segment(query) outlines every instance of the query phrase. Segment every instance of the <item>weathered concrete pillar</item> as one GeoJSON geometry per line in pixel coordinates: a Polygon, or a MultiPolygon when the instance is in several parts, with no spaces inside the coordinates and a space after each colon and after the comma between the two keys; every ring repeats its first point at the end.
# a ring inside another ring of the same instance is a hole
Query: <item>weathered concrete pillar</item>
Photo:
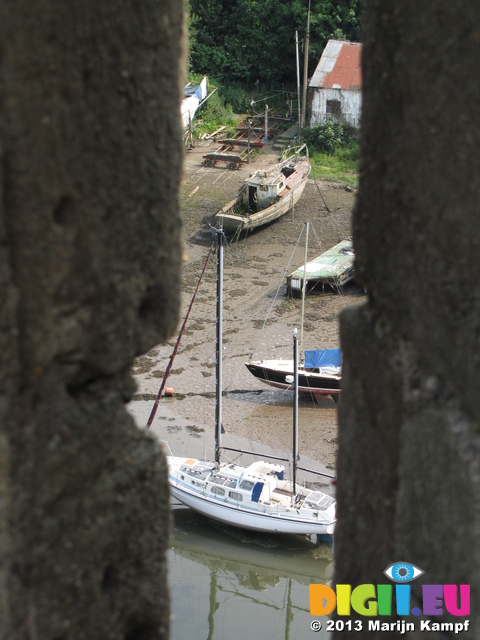
{"type": "MultiPolygon", "coordinates": [[[[422,607],[421,584],[471,584],[473,638],[479,636],[479,597],[480,499],[480,392],[480,228],[479,219],[480,185],[480,83],[478,79],[478,55],[480,44],[480,4],[464,0],[440,0],[436,3],[368,1],[364,25],[362,146],[360,190],[353,221],[357,277],[368,293],[368,303],[342,313],[341,334],[345,363],[340,414],[338,474],[338,526],[336,534],[336,582],[349,584],[389,582],[382,572],[392,561],[409,561],[425,571],[425,575],[412,583],[412,607],[422,607]]],[[[385,638],[385,633],[365,632],[354,637],[385,638]]],[[[419,618],[409,617],[419,631],[419,618]]],[[[446,615],[436,621],[453,621],[446,615]]]]}
{"type": "Polygon", "coordinates": [[[136,429],[124,406],[134,390],[128,369],[133,358],[169,336],[176,324],[179,296],[180,252],[178,198],[182,151],[178,101],[181,82],[183,25],[182,3],[173,0],[52,2],[4,0],[0,17],[0,508],[0,639],[134,639],[167,638],[168,604],[165,571],[165,552],[169,526],[165,460],[153,441],[136,429]]]}

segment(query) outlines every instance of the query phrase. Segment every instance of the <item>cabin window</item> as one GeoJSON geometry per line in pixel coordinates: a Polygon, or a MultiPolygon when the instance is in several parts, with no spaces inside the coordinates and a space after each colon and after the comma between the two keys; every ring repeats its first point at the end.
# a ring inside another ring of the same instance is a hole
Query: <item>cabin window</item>
{"type": "Polygon", "coordinates": [[[212,493],[219,496],[223,496],[225,495],[225,491],[223,488],[215,486],[211,487],[211,493],[212,493]]]}
{"type": "Polygon", "coordinates": [[[222,476],[216,475],[218,476],[213,477],[212,480],[215,484],[224,485],[231,488],[235,488],[237,483],[236,479],[229,478],[222,476]]]}
{"type": "Polygon", "coordinates": [[[233,491],[229,491],[229,497],[232,499],[238,501],[236,502],[241,502],[243,499],[243,495],[238,492],[233,491]]]}
{"type": "Polygon", "coordinates": [[[240,483],[239,487],[248,491],[250,491],[254,486],[254,482],[248,481],[249,480],[244,480],[240,483]]]}

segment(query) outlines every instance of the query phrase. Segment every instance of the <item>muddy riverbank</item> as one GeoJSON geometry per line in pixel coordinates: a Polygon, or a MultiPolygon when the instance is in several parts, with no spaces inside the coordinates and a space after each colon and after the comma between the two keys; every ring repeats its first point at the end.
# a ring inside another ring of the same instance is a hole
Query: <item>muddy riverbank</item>
{"type": "MultiPolygon", "coordinates": [[[[250,358],[291,358],[292,329],[300,326],[301,300],[286,297],[285,275],[304,263],[304,240],[298,241],[306,220],[310,223],[308,258],[312,258],[351,235],[351,214],[356,194],[340,186],[310,179],[296,208],[267,227],[229,244],[225,250],[224,295],[224,394],[223,421],[225,429],[223,444],[257,450],[290,451],[292,439],[292,393],[271,388],[257,381],[245,368],[244,362],[250,358]]],[[[174,389],[173,397],[162,398],[152,430],[168,442],[177,455],[196,455],[213,447],[215,364],[215,260],[211,257],[168,381],[167,386],[174,389]]],[[[186,155],[181,195],[184,255],[181,324],[214,237],[208,226],[217,210],[234,195],[250,172],[277,162],[278,154],[269,147],[258,154],[252,163],[234,171],[219,167],[205,168],[202,164],[204,154],[215,150],[215,143],[198,145],[186,155]]],[[[332,470],[336,467],[337,415],[335,402],[327,398],[316,404],[311,399],[301,399],[299,415],[299,445],[303,463],[332,470]]],[[[340,293],[329,291],[311,293],[306,299],[303,348],[331,348],[339,346],[338,315],[343,306],[363,301],[363,293],[353,283],[340,293]]],[[[135,361],[133,372],[138,387],[131,409],[139,423],[144,422],[160,385],[176,339],[175,335],[167,344],[159,346],[135,361]]]]}

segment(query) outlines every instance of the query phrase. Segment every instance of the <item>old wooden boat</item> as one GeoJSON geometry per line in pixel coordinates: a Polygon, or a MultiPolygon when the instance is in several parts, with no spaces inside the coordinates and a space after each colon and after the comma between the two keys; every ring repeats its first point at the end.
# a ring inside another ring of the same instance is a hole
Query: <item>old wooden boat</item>
{"type": "Polygon", "coordinates": [[[275,220],[289,211],[299,200],[304,190],[311,169],[306,144],[286,151],[281,162],[270,169],[256,171],[247,179],[234,200],[225,205],[215,216],[227,234],[244,232],[262,226],[275,220]]]}
{"type": "MultiPolygon", "coordinates": [[[[262,454],[221,446],[222,420],[222,390],[221,386],[222,372],[222,311],[223,261],[222,233],[217,231],[217,300],[215,446],[215,460],[203,460],[192,457],[167,456],[171,495],[185,505],[212,519],[241,528],[264,532],[325,536],[333,536],[336,519],[336,503],[333,497],[318,490],[299,486],[296,480],[298,453],[297,415],[298,407],[298,394],[294,396],[294,415],[292,469],[292,480],[287,480],[284,476],[285,469],[283,465],[259,459],[247,466],[232,462],[220,462],[221,449],[258,456],[262,454]]],[[[294,338],[294,360],[299,358],[295,333],[294,338]]],[[[268,455],[262,457],[288,461],[288,458],[278,458],[268,455]]]]}
{"type": "Polygon", "coordinates": [[[354,277],[354,250],[351,240],[344,240],[304,265],[300,267],[287,277],[287,287],[290,293],[300,295],[305,283],[306,287],[311,289],[314,286],[327,286],[338,289],[342,287],[354,277]]]}

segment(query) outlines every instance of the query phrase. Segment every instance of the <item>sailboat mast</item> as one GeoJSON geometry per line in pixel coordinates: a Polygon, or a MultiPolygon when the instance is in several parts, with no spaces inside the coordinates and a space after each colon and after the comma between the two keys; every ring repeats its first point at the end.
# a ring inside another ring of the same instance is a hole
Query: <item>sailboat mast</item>
{"type": "Polygon", "coordinates": [[[302,287],[302,293],[301,316],[300,344],[300,352],[302,352],[303,346],[303,338],[304,318],[304,314],[305,300],[307,279],[306,276],[307,269],[308,251],[309,224],[307,220],[306,225],[305,253],[304,260],[304,269],[302,287]]]}
{"type": "Polygon", "coordinates": [[[222,313],[223,305],[223,231],[217,228],[217,234],[216,238],[217,246],[216,266],[217,266],[216,287],[216,379],[215,402],[215,463],[220,464],[221,433],[222,429],[222,379],[223,317],[222,313]]]}
{"type": "Polygon", "coordinates": [[[293,491],[293,495],[296,495],[296,473],[298,458],[298,358],[298,349],[297,330],[294,328],[293,335],[293,354],[294,388],[293,421],[293,461],[292,465],[293,471],[292,475],[293,491]]]}
{"type": "Polygon", "coordinates": [[[298,34],[298,30],[295,31],[296,49],[296,55],[297,77],[297,89],[298,111],[298,124],[299,132],[302,125],[302,113],[301,109],[300,86],[300,78],[299,57],[299,53],[298,46],[299,48],[298,34]]]}

